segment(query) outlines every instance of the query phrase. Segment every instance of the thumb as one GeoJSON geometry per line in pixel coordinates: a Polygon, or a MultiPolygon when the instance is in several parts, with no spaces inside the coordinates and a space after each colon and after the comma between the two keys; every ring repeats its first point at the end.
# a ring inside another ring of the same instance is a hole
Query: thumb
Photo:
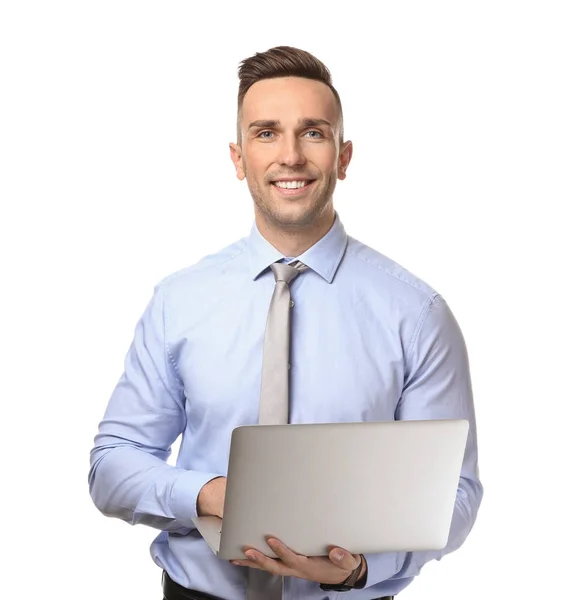
{"type": "Polygon", "coordinates": [[[361,561],[361,557],[358,555],[357,557],[339,548],[335,548],[330,554],[330,558],[334,564],[343,569],[348,571],[352,571],[360,565],[361,561]]]}

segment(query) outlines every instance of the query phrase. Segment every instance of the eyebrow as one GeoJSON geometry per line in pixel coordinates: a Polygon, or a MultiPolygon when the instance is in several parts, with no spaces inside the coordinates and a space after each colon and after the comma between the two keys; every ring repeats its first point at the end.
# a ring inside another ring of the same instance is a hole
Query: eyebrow
{"type": "MultiPolygon", "coordinates": [[[[298,120],[298,124],[304,127],[308,127],[325,126],[333,128],[330,122],[324,119],[312,118],[302,118],[298,120]]],[[[272,128],[280,126],[281,122],[277,120],[257,120],[250,123],[247,130],[254,128],[272,128]]]]}

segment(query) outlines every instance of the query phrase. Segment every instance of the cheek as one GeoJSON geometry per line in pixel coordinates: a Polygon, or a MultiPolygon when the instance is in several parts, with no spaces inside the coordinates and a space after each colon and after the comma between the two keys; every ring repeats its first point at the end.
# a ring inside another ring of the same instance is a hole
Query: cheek
{"type": "Polygon", "coordinates": [[[333,181],[337,179],[337,165],[334,161],[327,164],[327,165],[323,167],[323,173],[326,174],[328,180],[333,181]]]}
{"type": "Polygon", "coordinates": [[[270,166],[270,159],[268,156],[264,156],[265,153],[256,152],[252,153],[247,153],[245,161],[245,168],[253,177],[262,179],[270,166]]]}
{"type": "Polygon", "coordinates": [[[337,170],[337,153],[331,149],[327,149],[323,151],[315,149],[317,150],[307,155],[307,158],[316,165],[321,172],[325,175],[327,175],[337,170]]]}

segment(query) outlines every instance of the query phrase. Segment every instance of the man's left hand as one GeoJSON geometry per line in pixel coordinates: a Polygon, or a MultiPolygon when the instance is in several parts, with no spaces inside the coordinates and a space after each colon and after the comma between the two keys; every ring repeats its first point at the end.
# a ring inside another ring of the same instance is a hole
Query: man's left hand
{"type": "MultiPolygon", "coordinates": [[[[354,569],[360,564],[360,555],[354,555],[341,548],[335,547],[331,549],[328,556],[309,557],[295,553],[282,543],[274,538],[270,538],[266,541],[270,547],[279,558],[275,559],[270,558],[256,550],[249,549],[244,552],[249,560],[235,560],[229,561],[233,564],[264,570],[276,575],[292,576],[326,584],[338,584],[346,580],[354,569]],[[342,554],[341,560],[337,558],[337,552],[342,554]]],[[[365,571],[365,564],[362,570],[365,571]]]]}

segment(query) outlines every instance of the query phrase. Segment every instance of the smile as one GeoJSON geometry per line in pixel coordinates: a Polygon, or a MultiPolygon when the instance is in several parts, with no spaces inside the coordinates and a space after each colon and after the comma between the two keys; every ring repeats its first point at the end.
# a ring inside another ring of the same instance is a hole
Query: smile
{"type": "Polygon", "coordinates": [[[295,181],[274,181],[270,183],[278,190],[278,192],[284,195],[289,196],[299,195],[304,193],[311,187],[315,180],[297,180],[295,181]]]}
{"type": "Polygon", "coordinates": [[[300,180],[298,181],[279,181],[273,182],[275,186],[284,189],[301,188],[312,182],[304,180],[300,180]]]}

